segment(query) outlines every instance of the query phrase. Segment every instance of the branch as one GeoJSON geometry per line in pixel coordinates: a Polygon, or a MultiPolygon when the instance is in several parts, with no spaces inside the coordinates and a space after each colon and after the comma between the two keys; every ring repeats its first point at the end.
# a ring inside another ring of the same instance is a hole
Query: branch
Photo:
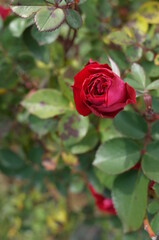
{"type": "Polygon", "coordinates": [[[145,218],[144,221],[144,226],[145,232],[146,230],[149,236],[152,240],[157,240],[157,237],[153,231],[151,227],[147,218],[145,218]]]}

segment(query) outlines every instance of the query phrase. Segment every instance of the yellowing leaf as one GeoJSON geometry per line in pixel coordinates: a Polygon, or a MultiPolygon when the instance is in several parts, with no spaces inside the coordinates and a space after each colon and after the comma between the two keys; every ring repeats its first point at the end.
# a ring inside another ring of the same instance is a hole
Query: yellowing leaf
{"type": "Polygon", "coordinates": [[[133,27],[144,33],[146,33],[148,29],[148,24],[146,20],[138,13],[133,13],[135,14],[131,15],[130,20],[133,21],[133,27]]]}
{"type": "Polygon", "coordinates": [[[6,93],[6,89],[0,88],[0,95],[2,95],[6,93]]]}
{"type": "Polygon", "coordinates": [[[154,62],[155,65],[159,66],[159,55],[158,53],[155,57],[154,62]]]}
{"type": "Polygon", "coordinates": [[[158,24],[159,22],[159,2],[154,1],[150,1],[148,2],[147,2],[140,7],[139,12],[141,15],[141,17],[145,19],[147,23],[152,24],[158,24]]]}
{"type": "Polygon", "coordinates": [[[64,153],[63,151],[62,156],[62,158],[65,164],[67,165],[76,166],[78,164],[78,160],[77,157],[73,156],[75,155],[64,153]]]}
{"type": "Polygon", "coordinates": [[[105,44],[109,44],[110,42],[114,42],[112,43],[122,46],[124,45],[122,44],[126,45],[130,45],[134,43],[135,41],[135,39],[132,29],[127,28],[129,27],[124,27],[123,29],[111,32],[111,33],[106,36],[104,36],[103,40],[105,44]]]}

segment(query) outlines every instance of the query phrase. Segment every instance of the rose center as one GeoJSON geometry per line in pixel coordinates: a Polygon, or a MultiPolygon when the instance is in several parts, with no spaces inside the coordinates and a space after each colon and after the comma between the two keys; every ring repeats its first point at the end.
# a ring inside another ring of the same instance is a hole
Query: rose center
{"type": "Polygon", "coordinates": [[[88,85],[88,89],[87,87],[88,92],[87,93],[91,94],[93,96],[98,96],[105,95],[105,94],[111,83],[110,81],[105,78],[106,77],[101,75],[99,76],[94,77],[96,78],[92,78],[88,85]]]}

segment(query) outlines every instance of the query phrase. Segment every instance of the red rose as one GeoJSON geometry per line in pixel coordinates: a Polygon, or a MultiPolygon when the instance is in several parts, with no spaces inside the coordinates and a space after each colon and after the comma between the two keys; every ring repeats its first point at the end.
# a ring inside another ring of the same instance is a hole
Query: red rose
{"type": "Polygon", "coordinates": [[[97,62],[93,62],[91,59],[88,64],[78,73],[76,75],[74,78],[73,95],[75,103],[76,108],[79,114],[86,116],[92,113],[100,117],[110,118],[114,118],[117,113],[122,110],[126,105],[131,103],[134,104],[136,103],[136,95],[135,90],[126,83],[124,83],[122,79],[113,72],[110,67],[106,64],[100,64],[97,62]]]}
{"type": "Polygon", "coordinates": [[[91,193],[95,200],[95,203],[99,210],[105,213],[112,215],[116,215],[116,211],[113,204],[112,199],[108,198],[106,198],[102,195],[96,192],[92,186],[93,185],[88,184],[90,185],[88,186],[91,193]]]}
{"type": "Polygon", "coordinates": [[[10,9],[9,8],[5,8],[2,6],[0,6],[0,17],[2,17],[3,21],[10,13],[10,9]]]}

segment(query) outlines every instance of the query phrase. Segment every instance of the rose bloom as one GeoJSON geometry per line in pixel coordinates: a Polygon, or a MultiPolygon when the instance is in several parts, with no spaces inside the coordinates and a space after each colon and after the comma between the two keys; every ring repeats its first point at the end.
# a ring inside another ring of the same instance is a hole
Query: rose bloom
{"type": "Polygon", "coordinates": [[[9,8],[5,8],[2,6],[0,6],[0,16],[4,21],[5,19],[10,13],[10,9],[9,8]]]}
{"type": "Polygon", "coordinates": [[[116,211],[115,209],[111,198],[107,198],[100,194],[96,192],[94,188],[93,188],[91,184],[89,184],[88,187],[91,193],[91,194],[95,200],[95,203],[98,208],[100,211],[110,215],[116,215],[116,211]]]}
{"type": "Polygon", "coordinates": [[[74,76],[73,94],[74,99],[76,108],[79,114],[84,116],[88,116],[91,112],[98,116],[104,118],[114,118],[118,112],[124,109],[127,104],[136,104],[136,94],[134,89],[126,83],[124,83],[122,79],[114,73],[110,67],[106,64],[100,64],[97,62],[95,62],[90,59],[87,65],[78,73],[74,76]]]}

